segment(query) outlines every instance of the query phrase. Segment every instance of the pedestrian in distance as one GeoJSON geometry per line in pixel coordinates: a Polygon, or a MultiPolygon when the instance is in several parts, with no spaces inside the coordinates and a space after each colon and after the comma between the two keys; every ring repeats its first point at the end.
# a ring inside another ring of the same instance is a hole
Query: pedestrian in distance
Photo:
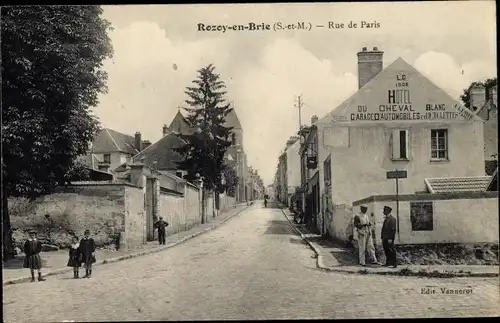
{"type": "Polygon", "coordinates": [[[392,266],[393,268],[397,268],[397,260],[395,247],[394,243],[396,232],[396,220],[392,214],[392,208],[388,206],[384,206],[383,213],[385,216],[381,232],[381,237],[384,251],[386,258],[386,262],[383,266],[392,266]]]}
{"type": "Polygon", "coordinates": [[[372,264],[378,264],[373,243],[372,232],[371,228],[372,224],[370,219],[367,213],[367,207],[363,205],[360,208],[360,213],[354,217],[354,227],[357,229],[358,237],[359,262],[361,266],[365,266],[365,254],[367,251],[372,264]]]}
{"type": "Polygon", "coordinates": [[[42,276],[41,270],[42,268],[42,261],[40,255],[41,250],[42,252],[42,244],[37,238],[37,232],[33,230],[29,230],[29,238],[25,241],[24,248],[25,257],[24,260],[23,268],[29,268],[31,273],[31,282],[35,282],[35,269],[38,273],[38,281],[46,281],[42,276]]]}
{"type": "Polygon", "coordinates": [[[81,239],[79,246],[82,257],[82,263],[84,264],[86,272],[85,276],[82,278],[90,278],[92,273],[92,264],[96,262],[96,259],[94,253],[96,248],[94,240],[90,236],[90,230],[85,230],[83,239],[81,239]]]}
{"type": "Polygon", "coordinates": [[[160,217],[158,221],[155,224],[155,228],[157,228],[158,232],[158,240],[160,245],[165,245],[166,243],[166,228],[168,227],[169,223],[163,220],[163,217],[160,217]]]}
{"type": "Polygon", "coordinates": [[[75,235],[72,239],[72,243],[70,247],[69,248],[69,259],[67,265],[68,267],[72,267],[73,269],[74,277],[72,278],[76,279],[79,278],[79,268],[80,268],[83,261],[82,252],[81,254],[79,239],[75,235]]]}

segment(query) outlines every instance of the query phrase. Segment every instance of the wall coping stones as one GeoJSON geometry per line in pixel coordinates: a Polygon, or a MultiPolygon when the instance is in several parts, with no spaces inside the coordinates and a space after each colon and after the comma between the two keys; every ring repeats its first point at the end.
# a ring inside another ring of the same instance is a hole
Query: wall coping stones
{"type": "Polygon", "coordinates": [[[498,199],[498,191],[485,191],[479,192],[464,192],[442,193],[437,193],[433,194],[431,193],[425,194],[421,193],[417,194],[404,194],[397,196],[395,194],[387,195],[373,195],[369,197],[359,200],[353,202],[352,205],[357,206],[361,204],[376,202],[396,202],[397,198],[400,202],[403,201],[418,201],[441,200],[448,200],[471,199],[476,199],[493,198],[498,199]]]}

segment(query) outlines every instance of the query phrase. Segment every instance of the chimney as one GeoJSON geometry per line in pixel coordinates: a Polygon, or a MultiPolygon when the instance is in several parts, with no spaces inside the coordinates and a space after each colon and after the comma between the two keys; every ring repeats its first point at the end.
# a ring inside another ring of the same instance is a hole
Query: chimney
{"type": "Polygon", "coordinates": [[[165,136],[168,132],[168,127],[165,123],[163,126],[163,136],[165,136]]]}
{"type": "Polygon", "coordinates": [[[473,84],[475,85],[471,86],[470,93],[470,110],[476,113],[485,105],[486,101],[486,92],[484,86],[481,84],[473,84]]]}
{"type": "Polygon", "coordinates": [[[315,115],[314,114],[311,118],[311,125],[315,124],[314,123],[318,121],[318,117],[315,115]]]}
{"type": "Polygon", "coordinates": [[[143,142],[142,140],[142,148],[143,150],[150,146],[151,144],[152,143],[148,140],[144,140],[143,142]]]}
{"type": "Polygon", "coordinates": [[[98,166],[98,170],[104,172],[108,173],[109,172],[110,164],[108,163],[99,163],[98,166]]]}
{"type": "Polygon", "coordinates": [[[136,132],[135,135],[135,148],[139,151],[143,150],[142,149],[142,145],[141,134],[140,132],[136,132]]]}
{"type": "Polygon", "coordinates": [[[368,51],[367,47],[363,47],[361,52],[357,52],[358,60],[358,85],[359,89],[361,88],[383,70],[383,51],[379,51],[378,47],[373,47],[373,51],[368,51]]]}

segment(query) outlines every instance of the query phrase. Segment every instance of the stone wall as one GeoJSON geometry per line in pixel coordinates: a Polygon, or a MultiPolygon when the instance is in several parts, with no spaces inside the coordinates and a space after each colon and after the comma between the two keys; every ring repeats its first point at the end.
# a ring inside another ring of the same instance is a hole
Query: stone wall
{"type": "MultiPolygon", "coordinates": [[[[26,236],[25,230],[35,228],[43,232],[52,222],[53,230],[52,236],[56,236],[58,241],[53,243],[63,246],[70,245],[72,232],[82,237],[84,229],[89,229],[99,245],[115,244],[120,239],[121,248],[131,247],[145,243],[148,235],[147,207],[144,198],[153,194],[153,190],[115,182],[90,182],[59,188],[56,193],[41,197],[32,203],[24,199],[9,199],[9,207],[13,228],[19,228],[17,237],[21,242],[26,236]]],[[[184,194],[166,189],[159,190],[156,216],[164,218],[169,224],[167,231],[168,235],[187,230],[201,223],[201,213],[199,189],[192,184],[184,183],[184,194]]],[[[235,198],[221,195],[221,211],[225,211],[235,206],[235,198]]],[[[207,197],[206,206],[206,218],[208,222],[212,221],[213,215],[214,202],[212,197],[207,197]]],[[[152,231],[151,240],[157,239],[157,231],[152,231]]]]}
{"type": "Polygon", "coordinates": [[[125,222],[126,240],[127,246],[136,246],[145,243],[146,239],[146,225],[145,221],[144,198],[143,190],[135,187],[124,186],[125,198],[125,222]]]}
{"type": "Polygon", "coordinates": [[[179,195],[169,194],[165,193],[161,193],[160,198],[160,212],[159,216],[163,217],[169,224],[167,228],[167,234],[174,234],[186,230],[186,218],[184,210],[184,200],[183,196],[179,195]]]}
{"type": "Polygon", "coordinates": [[[220,194],[219,196],[220,200],[220,205],[219,203],[220,211],[225,211],[229,209],[234,207],[236,203],[236,199],[235,198],[224,194],[220,194]]]}
{"type": "MultiPolygon", "coordinates": [[[[498,192],[482,192],[468,193],[464,192],[452,194],[433,194],[399,195],[399,239],[396,235],[396,243],[401,244],[463,243],[498,243],[499,239],[498,206],[498,192]],[[417,229],[412,226],[411,216],[412,210],[411,205],[415,205],[427,203],[432,209],[432,217],[428,217],[431,225],[427,230],[417,229]]],[[[385,204],[393,209],[392,214],[397,218],[396,196],[392,195],[374,196],[355,202],[354,211],[359,212],[359,204],[366,204],[368,208],[368,214],[374,214],[376,241],[381,242],[380,233],[384,218],[382,211],[385,204]]]]}
{"type": "Polygon", "coordinates": [[[19,240],[23,238],[24,231],[33,228],[46,236],[47,229],[50,228],[53,243],[64,246],[69,244],[73,233],[80,237],[83,236],[84,230],[89,229],[98,245],[115,244],[119,233],[127,230],[131,244],[142,242],[142,216],[141,211],[144,204],[142,190],[131,186],[106,182],[104,183],[91,183],[74,185],[60,188],[53,194],[43,196],[31,202],[25,199],[9,198],[9,209],[11,217],[12,227],[18,229],[16,235],[19,240]]]}
{"type": "Polygon", "coordinates": [[[184,206],[186,221],[186,229],[189,229],[201,223],[201,212],[199,190],[196,186],[186,183],[185,187],[184,196],[184,200],[185,206],[184,206]]]}

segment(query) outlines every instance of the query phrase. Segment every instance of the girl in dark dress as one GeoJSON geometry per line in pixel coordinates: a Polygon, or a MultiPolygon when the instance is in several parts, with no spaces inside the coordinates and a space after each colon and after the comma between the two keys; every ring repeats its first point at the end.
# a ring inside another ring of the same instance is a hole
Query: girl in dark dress
{"type": "Polygon", "coordinates": [[[24,247],[24,251],[25,255],[23,267],[25,268],[29,268],[31,273],[31,282],[35,282],[35,276],[34,271],[37,270],[38,272],[38,281],[45,281],[41,274],[42,262],[40,255],[39,255],[42,250],[42,244],[36,237],[37,233],[33,229],[29,233],[29,239],[25,241],[24,247]]]}
{"type": "Polygon", "coordinates": [[[82,255],[80,250],[80,246],[79,242],[78,237],[74,236],[72,240],[72,244],[69,249],[69,259],[67,264],[67,266],[72,267],[73,267],[74,276],[74,280],[75,279],[79,278],[79,267],[81,266],[82,262],[82,255]]]}
{"type": "Polygon", "coordinates": [[[90,232],[89,230],[85,230],[84,234],[84,238],[80,241],[80,249],[82,256],[82,262],[84,263],[86,271],[86,275],[82,278],[89,278],[91,277],[92,269],[92,264],[96,262],[95,255],[94,257],[95,248],[95,244],[94,240],[90,237],[90,232]]]}

